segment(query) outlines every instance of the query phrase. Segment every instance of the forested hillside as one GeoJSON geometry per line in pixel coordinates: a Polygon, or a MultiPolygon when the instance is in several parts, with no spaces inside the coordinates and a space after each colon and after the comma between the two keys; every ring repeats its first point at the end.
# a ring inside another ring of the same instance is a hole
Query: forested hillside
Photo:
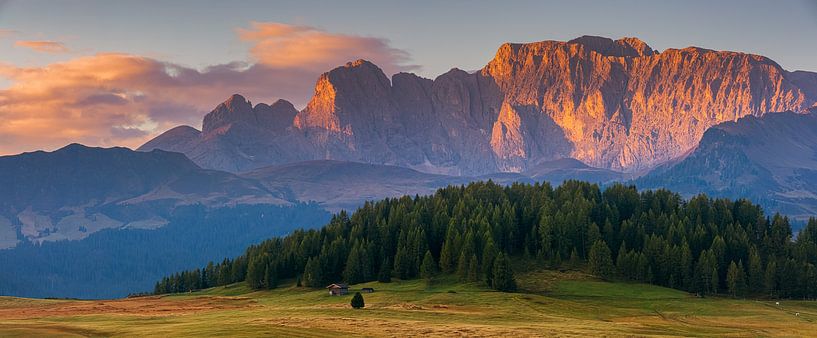
{"type": "Polygon", "coordinates": [[[179,292],[244,281],[254,288],[275,288],[279,280],[295,278],[305,286],[320,287],[339,281],[354,283],[377,280],[429,278],[438,273],[455,274],[464,280],[483,281],[493,288],[508,291],[515,288],[510,261],[524,258],[552,268],[563,266],[586,266],[590,272],[603,278],[639,281],[705,294],[724,293],[778,297],[817,298],[817,220],[811,219],[794,241],[788,218],[779,215],[767,216],[760,207],[746,200],[711,199],[703,194],[685,202],[678,194],[665,190],[638,192],[635,187],[617,184],[601,190],[598,185],[569,180],[555,189],[548,184],[516,184],[504,187],[489,181],[439,189],[434,195],[384,200],[366,204],[351,215],[340,212],[321,230],[299,230],[285,237],[271,239],[250,248],[242,256],[164,278],[156,286],[155,293],[179,292]]]}
{"type": "Polygon", "coordinates": [[[0,294],[24,297],[39,297],[105,298],[124,297],[130,293],[149,291],[155,280],[170,272],[196,267],[218,257],[239,255],[249,245],[258,243],[264,238],[284,235],[298,228],[315,228],[329,219],[329,214],[314,204],[297,204],[292,206],[249,205],[212,209],[199,205],[181,207],[168,217],[170,223],[157,229],[106,229],[93,234],[82,240],[49,242],[38,244],[24,242],[15,248],[0,251],[0,294]]]}

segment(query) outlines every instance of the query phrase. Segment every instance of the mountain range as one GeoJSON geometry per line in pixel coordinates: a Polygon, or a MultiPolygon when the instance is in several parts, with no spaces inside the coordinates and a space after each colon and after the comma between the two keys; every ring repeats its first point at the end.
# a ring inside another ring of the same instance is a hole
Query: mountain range
{"type": "Polygon", "coordinates": [[[748,115],[761,116],[768,112],[791,111],[802,113],[817,103],[817,73],[801,71],[790,72],[764,56],[691,47],[658,52],[636,38],[611,39],[585,36],[567,42],[551,41],[502,45],[488,65],[473,73],[454,69],[432,80],[405,72],[388,77],[376,65],[364,60],[353,61],[319,76],[313,97],[300,112],[288,101],[253,105],[240,95],[234,95],[205,116],[201,131],[186,125],[174,128],[146,143],[139,150],[159,149],[182,152],[203,168],[242,172],[267,166],[310,160],[336,160],[400,166],[430,173],[476,176],[498,172],[525,172],[543,162],[571,157],[593,167],[638,174],[691,151],[709,127],[748,115]]]}

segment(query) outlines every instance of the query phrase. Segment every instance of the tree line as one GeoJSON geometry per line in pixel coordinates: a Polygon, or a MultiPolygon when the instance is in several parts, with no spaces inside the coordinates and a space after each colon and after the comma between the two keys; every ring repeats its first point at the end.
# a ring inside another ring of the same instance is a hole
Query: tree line
{"type": "Polygon", "coordinates": [[[817,298],[817,220],[811,219],[795,240],[788,218],[780,215],[766,216],[761,207],[746,200],[713,199],[701,194],[686,201],[677,194],[663,189],[638,192],[634,186],[615,184],[602,190],[597,184],[569,180],[554,189],[549,183],[499,185],[490,181],[442,188],[433,195],[383,199],[377,202],[368,202],[352,214],[339,212],[321,229],[295,231],[288,236],[270,239],[248,248],[244,255],[166,277],[156,284],[155,293],[183,292],[244,281],[254,289],[275,288],[281,279],[296,279],[300,286],[319,287],[341,280],[352,284],[376,280],[388,283],[394,276],[401,279],[430,278],[438,274],[455,275],[466,281],[482,282],[496,290],[511,291],[516,289],[512,264],[516,259],[534,260],[547,267],[579,266],[602,278],[650,283],[702,294],[728,293],[737,296],[753,295],[774,297],[817,298]]]}

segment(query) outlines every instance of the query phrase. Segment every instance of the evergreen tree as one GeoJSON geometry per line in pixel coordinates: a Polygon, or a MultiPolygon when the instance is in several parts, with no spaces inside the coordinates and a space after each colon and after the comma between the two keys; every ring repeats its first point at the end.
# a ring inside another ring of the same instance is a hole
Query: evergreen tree
{"type": "Polygon", "coordinates": [[[363,270],[361,264],[361,256],[359,246],[355,245],[351,251],[348,256],[343,274],[344,279],[347,283],[352,284],[357,284],[364,281],[363,270]]]}
{"type": "Polygon", "coordinates": [[[274,264],[267,264],[265,270],[264,284],[267,289],[273,289],[278,286],[277,269],[274,264]]]}
{"type": "Polygon", "coordinates": [[[571,268],[578,268],[580,259],[578,255],[578,252],[575,247],[574,247],[571,252],[569,259],[569,264],[571,268]]]}
{"type": "Polygon", "coordinates": [[[360,309],[365,307],[365,304],[364,299],[360,292],[356,292],[354,296],[352,297],[351,302],[351,307],[355,309],[360,309]]]}
{"type": "Polygon", "coordinates": [[[381,265],[377,280],[382,283],[390,283],[391,281],[391,277],[392,271],[391,262],[388,258],[384,258],[383,262],[381,265]]]}
{"type": "Polygon", "coordinates": [[[458,234],[455,226],[453,224],[448,227],[445,240],[442,246],[439,265],[442,272],[447,273],[453,272],[456,266],[458,255],[457,240],[458,234]]]}
{"type": "Polygon", "coordinates": [[[594,245],[598,240],[602,239],[601,236],[600,230],[597,224],[594,222],[595,223],[590,223],[590,225],[588,226],[586,242],[588,243],[586,247],[586,252],[590,252],[592,245],[594,245]]]}
{"type": "Polygon", "coordinates": [[[748,279],[747,283],[749,287],[753,292],[757,292],[763,289],[763,282],[764,278],[761,260],[758,251],[755,246],[751,246],[749,251],[748,272],[748,279]]]}
{"type": "Polygon", "coordinates": [[[491,285],[493,277],[493,265],[498,253],[490,234],[488,231],[485,236],[485,244],[482,253],[482,272],[485,279],[489,286],[491,285]]]}
{"type": "Polygon", "coordinates": [[[315,288],[324,286],[324,282],[322,272],[322,268],[318,258],[309,258],[306,265],[303,277],[303,281],[306,286],[315,288]]]}
{"type": "Polygon", "coordinates": [[[475,254],[471,257],[469,264],[468,271],[468,276],[467,276],[469,281],[478,281],[480,277],[479,278],[480,273],[479,264],[478,260],[475,254]]]}
{"type": "Polygon", "coordinates": [[[470,257],[465,251],[461,252],[458,260],[457,269],[457,276],[462,280],[467,280],[468,276],[468,269],[470,265],[470,261],[471,255],[470,257]]]}
{"type": "Polygon", "coordinates": [[[727,286],[729,293],[734,297],[736,297],[743,291],[738,289],[741,287],[741,282],[738,280],[742,279],[742,273],[738,269],[738,265],[733,261],[731,261],[727,273],[726,282],[727,280],[727,286]]]}
{"type": "Polygon", "coordinates": [[[613,272],[613,265],[610,250],[607,245],[603,240],[597,240],[592,246],[589,253],[589,258],[588,262],[591,273],[604,279],[612,278],[613,272]]]}
{"type": "Polygon", "coordinates": [[[628,255],[626,247],[626,243],[622,243],[618,251],[618,255],[615,262],[617,269],[618,273],[623,277],[633,279],[632,272],[634,265],[631,258],[632,256],[628,255]]]}
{"type": "Polygon", "coordinates": [[[770,259],[766,267],[764,277],[764,287],[766,292],[771,296],[775,294],[777,290],[777,266],[775,260],[770,259]]]}
{"type": "Polygon", "coordinates": [[[430,251],[426,251],[423,260],[421,267],[421,277],[427,280],[431,280],[436,275],[437,271],[437,264],[434,259],[430,251]]]}
{"type": "Polygon", "coordinates": [[[508,259],[506,255],[502,253],[500,253],[495,261],[493,272],[493,283],[492,287],[497,290],[505,292],[511,292],[516,290],[516,282],[508,259]]]}
{"type": "Polygon", "coordinates": [[[247,284],[252,288],[256,289],[264,287],[265,269],[265,265],[263,260],[259,257],[251,260],[249,264],[246,279],[247,284]]]}

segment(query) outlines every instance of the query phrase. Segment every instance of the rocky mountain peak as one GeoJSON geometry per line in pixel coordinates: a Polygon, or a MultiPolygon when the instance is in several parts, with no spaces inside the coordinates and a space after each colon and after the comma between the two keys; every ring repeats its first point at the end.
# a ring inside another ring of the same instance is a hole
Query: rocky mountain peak
{"type": "Polygon", "coordinates": [[[224,102],[221,105],[227,109],[234,111],[245,110],[252,107],[250,102],[240,94],[233,94],[224,102]]]}
{"type": "Polygon", "coordinates": [[[202,131],[203,133],[208,134],[222,127],[252,114],[253,110],[252,104],[239,94],[233,94],[232,96],[218,106],[204,117],[202,131]]]}
{"type": "Polygon", "coordinates": [[[637,38],[633,37],[627,37],[616,40],[604,37],[586,35],[572,40],[567,43],[580,44],[587,48],[605,56],[626,57],[632,57],[649,56],[655,54],[654,50],[644,42],[637,38]]]}
{"type": "Polygon", "coordinates": [[[299,113],[295,119],[295,126],[302,129],[317,128],[338,132],[355,121],[365,124],[370,124],[376,116],[384,116],[384,110],[392,109],[383,100],[388,100],[391,93],[391,84],[388,78],[380,68],[368,61],[360,59],[341,66],[321,75],[317,82],[314,95],[304,110],[299,113]]]}

